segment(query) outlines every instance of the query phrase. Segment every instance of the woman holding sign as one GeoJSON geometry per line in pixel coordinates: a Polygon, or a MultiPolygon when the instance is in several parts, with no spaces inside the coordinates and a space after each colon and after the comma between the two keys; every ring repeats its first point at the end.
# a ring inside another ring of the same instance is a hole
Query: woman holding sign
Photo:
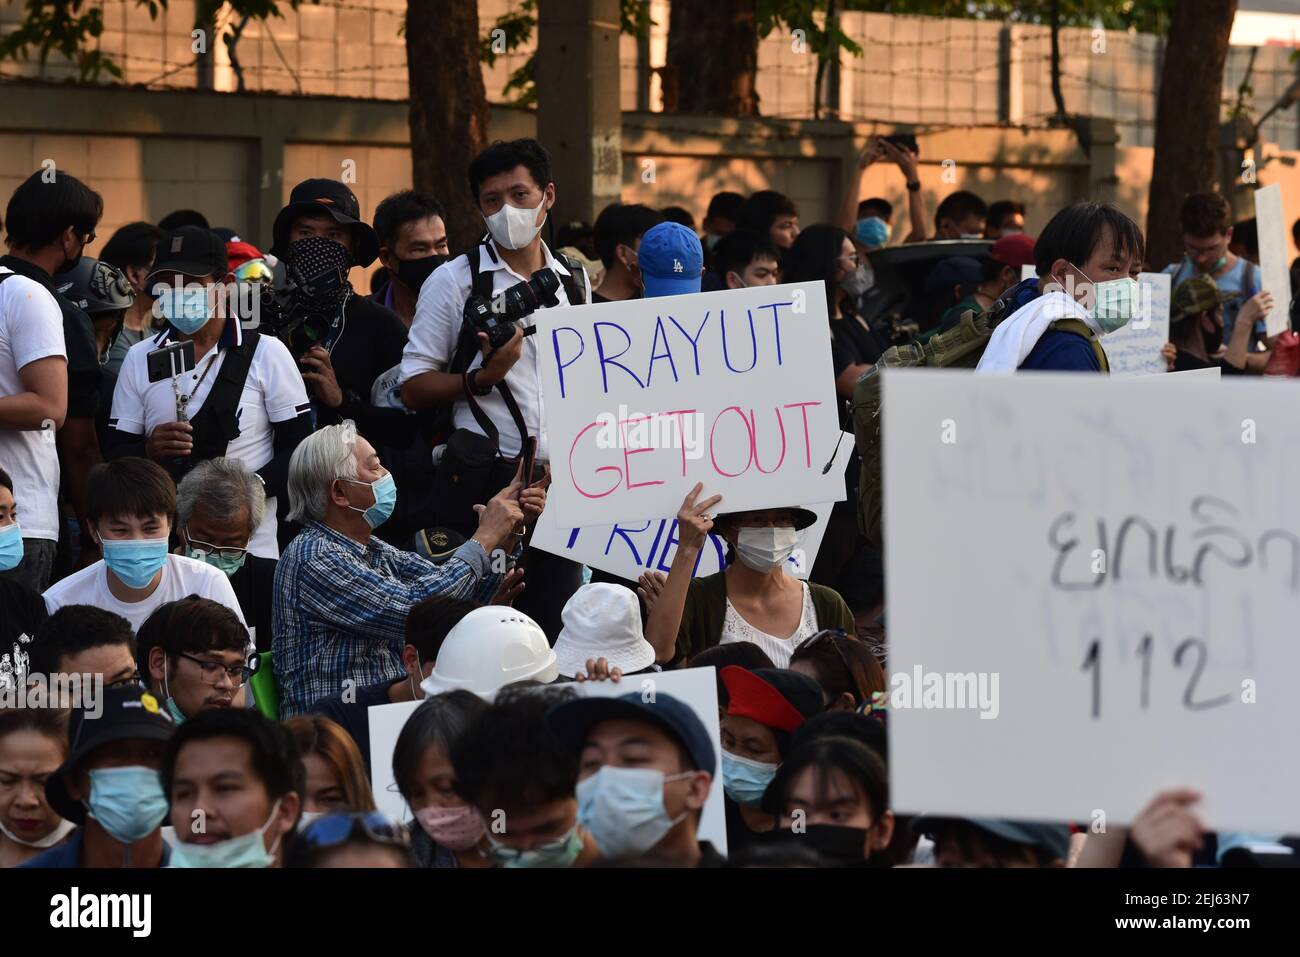
{"type": "Polygon", "coordinates": [[[784,507],[726,514],[717,518],[717,532],[729,545],[726,569],[713,575],[691,579],[696,559],[715,523],[710,511],[723,499],[718,494],[697,502],[704,486],[698,482],[687,496],[677,516],[679,544],[668,575],[648,620],[645,638],[654,646],[658,662],[678,661],[708,647],[745,640],[761,646],[779,669],[787,667],[794,649],[807,637],[825,628],[853,629],[853,616],[841,597],[833,589],[801,581],[786,573],[785,567],[799,545],[798,532],[816,521],[814,512],[800,507],[784,507]]]}

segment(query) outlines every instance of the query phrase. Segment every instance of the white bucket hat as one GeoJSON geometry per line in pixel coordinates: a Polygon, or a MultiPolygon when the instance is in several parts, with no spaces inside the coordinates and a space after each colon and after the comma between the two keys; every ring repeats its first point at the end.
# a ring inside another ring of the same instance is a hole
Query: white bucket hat
{"type": "Polygon", "coordinates": [[[512,682],[530,679],[549,684],[557,678],[556,657],[539,625],[528,616],[508,606],[490,605],[474,609],[450,630],[439,649],[433,671],[420,685],[426,695],[431,696],[461,688],[479,694],[489,694],[512,682]]]}
{"type": "Polygon", "coordinates": [[[562,613],[562,628],[554,647],[560,674],[571,677],[585,672],[587,659],[606,658],[611,668],[618,667],[626,674],[648,668],[655,660],[654,648],[644,638],[638,597],[634,592],[623,586],[610,583],[590,583],[579,588],[566,603],[562,613]]]}

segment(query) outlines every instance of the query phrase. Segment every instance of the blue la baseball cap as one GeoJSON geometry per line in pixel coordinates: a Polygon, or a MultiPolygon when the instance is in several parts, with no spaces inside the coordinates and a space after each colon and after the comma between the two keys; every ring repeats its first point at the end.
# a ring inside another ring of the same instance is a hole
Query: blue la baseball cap
{"type": "Polygon", "coordinates": [[[697,769],[715,774],[717,759],[712,742],[701,720],[689,705],[666,693],[644,696],[639,691],[615,697],[590,697],[573,699],[553,706],[545,716],[547,727],[566,749],[576,756],[583,750],[589,729],[604,721],[618,719],[641,721],[660,727],[681,744],[697,769]]]}
{"type": "Polygon", "coordinates": [[[888,243],[890,236],[890,227],[882,218],[872,216],[857,220],[855,231],[855,236],[858,242],[869,250],[884,247],[888,243]]]}
{"type": "Polygon", "coordinates": [[[703,251],[700,241],[692,230],[675,222],[661,222],[643,234],[638,251],[638,262],[642,277],[646,298],[696,293],[700,292],[703,263],[703,251]]]}

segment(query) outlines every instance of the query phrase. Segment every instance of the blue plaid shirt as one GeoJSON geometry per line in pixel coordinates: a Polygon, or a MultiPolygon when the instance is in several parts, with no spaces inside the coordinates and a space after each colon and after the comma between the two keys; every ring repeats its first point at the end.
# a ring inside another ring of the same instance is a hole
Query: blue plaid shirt
{"type": "Polygon", "coordinates": [[[280,692],[280,714],[283,719],[306,712],[314,702],[345,689],[344,680],[351,680],[353,689],[396,679],[405,674],[399,656],[405,641],[405,621],[412,606],[435,594],[484,603],[492,598],[503,576],[492,572],[488,556],[480,544],[470,539],[440,566],[372,537],[364,545],[316,521],[294,538],[279,560],[274,580],[273,661],[280,692]]]}

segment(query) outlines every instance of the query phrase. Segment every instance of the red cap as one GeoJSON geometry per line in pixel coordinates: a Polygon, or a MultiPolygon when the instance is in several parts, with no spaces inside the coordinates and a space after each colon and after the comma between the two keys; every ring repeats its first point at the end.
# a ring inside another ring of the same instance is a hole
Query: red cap
{"type": "Polygon", "coordinates": [[[1032,265],[1035,261],[1034,255],[1035,243],[1034,238],[1022,233],[1010,233],[1003,236],[994,243],[990,251],[991,258],[1004,265],[1018,268],[1027,265],[1032,265]]]}
{"type": "Polygon", "coordinates": [[[720,673],[729,696],[726,714],[752,719],[767,727],[792,733],[806,721],[805,716],[771,684],[752,672],[734,664],[723,668],[720,673]]]}
{"type": "Polygon", "coordinates": [[[226,246],[228,261],[228,267],[232,272],[241,265],[249,260],[263,258],[263,254],[254,246],[250,243],[239,241],[241,242],[227,242],[226,246]]]}

